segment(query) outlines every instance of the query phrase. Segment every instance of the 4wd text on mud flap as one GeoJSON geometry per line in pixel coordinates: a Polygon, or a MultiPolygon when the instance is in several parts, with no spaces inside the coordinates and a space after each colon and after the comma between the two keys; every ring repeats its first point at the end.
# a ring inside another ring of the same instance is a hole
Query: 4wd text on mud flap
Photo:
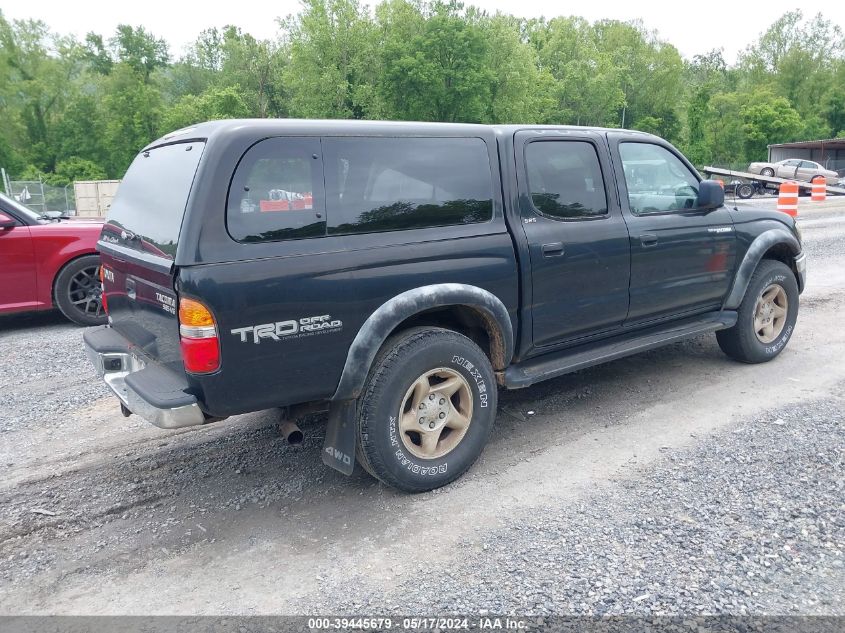
{"type": "Polygon", "coordinates": [[[230,333],[240,336],[240,342],[247,342],[251,332],[253,344],[259,344],[262,338],[272,339],[278,341],[283,338],[306,333],[317,333],[322,331],[338,329],[342,327],[342,320],[332,320],[330,315],[320,315],[318,316],[304,317],[297,320],[282,321],[232,329],[230,333]]]}
{"type": "Polygon", "coordinates": [[[348,465],[352,463],[351,457],[337,449],[332,447],[327,447],[323,450],[328,454],[334,459],[348,465]]]}

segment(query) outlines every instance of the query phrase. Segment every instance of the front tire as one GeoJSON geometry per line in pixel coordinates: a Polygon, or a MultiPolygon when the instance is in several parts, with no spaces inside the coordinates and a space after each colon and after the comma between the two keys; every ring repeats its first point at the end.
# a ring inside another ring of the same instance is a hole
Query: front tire
{"type": "Polygon", "coordinates": [[[719,346],[730,358],[747,363],[760,363],[770,361],[780,354],[793,334],[798,315],[799,293],[796,279],[792,270],[782,262],[763,259],[753,275],[739,308],[737,322],[733,327],[716,333],[719,346]]]}
{"type": "Polygon", "coordinates": [[[764,176],[770,177],[774,176],[774,170],[771,168],[763,168],[760,173],[764,176]]]}
{"type": "Polygon", "coordinates": [[[102,304],[101,289],[99,278],[100,257],[96,255],[86,255],[71,261],[62,268],[56,278],[54,285],[54,294],[55,302],[60,311],[70,320],[80,325],[89,326],[101,325],[107,323],[107,316],[102,304]]]}
{"type": "Polygon", "coordinates": [[[752,185],[747,183],[744,183],[737,186],[736,192],[738,197],[742,199],[747,199],[751,198],[754,194],[755,189],[752,185]]]}
{"type": "Polygon", "coordinates": [[[443,486],[458,478],[472,466],[488,440],[496,414],[497,394],[494,372],[484,352],[469,338],[450,330],[429,327],[411,329],[390,339],[376,358],[359,401],[358,432],[358,458],[364,469],[384,483],[407,492],[423,492],[443,486]]]}

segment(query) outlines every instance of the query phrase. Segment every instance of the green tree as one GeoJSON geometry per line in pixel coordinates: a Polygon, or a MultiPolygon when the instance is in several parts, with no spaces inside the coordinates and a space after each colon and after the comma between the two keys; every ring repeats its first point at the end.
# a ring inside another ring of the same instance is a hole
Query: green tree
{"type": "Polygon", "coordinates": [[[374,62],[377,58],[375,25],[370,19],[366,9],[355,0],[305,0],[302,13],[282,23],[288,39],[289,60],[283,75],[290,102],[290,111],[294,116],[317,118],[360,118],[378,116],[382,110],[376,101],[375,86],[378,68],[374,62]]]}
{"type": "Polygon", "coordinates": [[[171,131],[204,121],[232,118],[243,118],[249,116],[249,107],[243,97],[239,85],[222,88],[211,88],[198,96],[188,94],[183,96],[164,113],[162,120],[162,131],[171,131]]]}
{"type": "Polygon", "coordinates": [[[72,83],[81,71],[81,52],[75,39],[54,35],[43,22],[30,20],[9,22],[0,13],[0,61],[4,82],[0,89],[5,112],[4,123],[22,136],[13,140],[21,159],[49,172],[54,168],[57,158],[57,143],[56,130],[65,104],[72,89],[72,83]]]}
{"type": "Polygon", "coordinates": [[[554,107],[554,79],[550,73],[540,69],[537,51],[522,37],[523,22],[511,16],[497,14],[491,18],[483,17],[480,22],[486,43],[487,58],[485,64],[492,80],[489,101],[483,120],[490,123],[524,123],[546,121],[554,107]]]}
{"type": "Polygon", "coordinates": [[[114,55],[117,61],[130,67],[134,72],[143,77],[145,83],[149,83],[152,73],[158,68],[163,68],[168,64],[169,58],[167,43],[161,38],[157,38],[142,27],[134,27],[124,24],[119,24],[115,36],[109,41],[114,55]]]}
{"type": "Polygon", "coordinates": [[[119,62],[103,83],[103,95],[104,131],[102,140],[108,159],[107,164],[110,177],[120,177],[124,172],[140,149],[158,136],[160,131],[160,118],[163,105],[161,92],[156,86],[147,82],[144,74],[125,64],[119,62]]]}
{"type": "Polygon", "coordinates": [[[78,180],[101,180],[107,178],[107,173],[101,166],[88,160],[74,156],[58,161],[54,172],[50,174],[45,174],[41,177],[46,183],[55,186],[63,187],[70,184],[78,180]]]}
{"type": "MultiPolygon", "coordinates": [[[[747,49],[740,59],[740,67],[745,74],[749,92],[762,87],[767,88],[775,94],[786,98],[805,121],[805,133],[808,138],[823,136],[837,129],[838,122],[826,116],[826,112],[819,112],[819,106],[839,97],[845,76],[839,72],[845,58],[845,40],[841,29],[819,14],[806,22],[800,9],[786,14],[774,22],[758,41],[747,49]]],[[[835,119],[835,109],[831,113],[835,119]]]]}
{"type": "Polygon", "coordinates": [[[223,30],[219,77],[214,85],[223,86],[239,85],[243,92],[242,94],[250,109],[250,116],[263,118],[270,116],[287,116],[287,111],[282,77],[285,61],[278,44],[270,41],[259,40],[235,27],[228,26],[223,30]]]}
{"type": "MultiPolygon", "coordinates": [[[[464,5],[456,1],[442,2],[438,0],[426,8],[430,13],[421,21],[413,15],[415,7],[410,11],[393,12],[392,16],[409,16],[413,23],[394,32],[386,28],[389,24],[381,23],[385,39],[381,63],[383,69],[381,90],[393,117],[410,119],[453,122],[479,122],[483,120],[491,95],[492,73],[485,63],[488,53],[486,40],[476,11],[465,12],[464,5]],[[406,39],[402,37],[402,31],[417,32],[406,39]]],[[[395,0],[392,5],[402,5],[402,0],[395,0]]]]}
{"type": "Polygon", "coordinates": [[[767,144],[787,142],[796,140],[803,127],[801,119],[797,112],[784,97],[775,96],[771,93],[761,91],[754,94],[752,99],[740,108],[745,137],[746,155],[753,160],[763,160],[767,156],[767,144]]]}
{"type": "MultiPolygon", "coordinates": [[[[109,157],[104,143],[105,123],[108,113],[104,112],[97,95],[80,89],[69,100],[56,131],[58,161],[71,157],[78,157],[101,166],[106,165],[109,157]]],[[[99,86],[95,84],[89,87],[99,90],[99,86]]]]}
{"type": "Polygon", "coordinates": [[[745,131],[741,112],[745,99],[737,92],[713,94],[708,103],[706,123],[704,127],[704,142],[710,161],[718,165],[735,166],[748,161],[746,153],[745,131]]]}
{"type": "Polygon", "coordinates": [[[845,131],[845,88],[842,83],[835,86],[826,94],[821,103],[821,112],[829,124],[831,129],[834,133],[845,131]]]}
{"type": "Polygon", "coordinates": [[[622,127],[641,127],[640,120],[649,117],[648,124],[656,124],[656,132],[669,140],[678,141],[681,135],[680,96],[684,94],[684,65],[679,53],[674,47],[658,39],[655,33],[646,30],[640,22],[626,23],[610,20],[604,20],[595,24],[597,48],[608,53],[619,74],[619,86],[624,94],[619,114],[618,124],[622,127]]]}
{"type": "Polygon", "coordinates": [[[541,69],[552,77],[555,105],[549,114],[549,122],[585,125],[617,125],[617,111],[624,106],[625,96],[620,85],[621,77],[612,55],[599,48],[596,33],[589,23],[581,18],[556,18],[547,23],[540,21],[533,22],[529,28],[531,40],[538,52],[541,69]]]}

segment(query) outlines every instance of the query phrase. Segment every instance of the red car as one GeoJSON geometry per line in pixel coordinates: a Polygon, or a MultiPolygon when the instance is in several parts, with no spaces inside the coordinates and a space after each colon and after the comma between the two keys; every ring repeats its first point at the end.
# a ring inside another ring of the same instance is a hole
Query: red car
{"type": "Polygon", "coordinates": [[[103,324],[108,320],[102,304],[99,274],[99,256],[96,251],[96,244],[102,228],[102,219],[51,219],[42,216],[0,193],[0,313],[48,310],[57,307],[70,320],[85,326],[103,324]]]}

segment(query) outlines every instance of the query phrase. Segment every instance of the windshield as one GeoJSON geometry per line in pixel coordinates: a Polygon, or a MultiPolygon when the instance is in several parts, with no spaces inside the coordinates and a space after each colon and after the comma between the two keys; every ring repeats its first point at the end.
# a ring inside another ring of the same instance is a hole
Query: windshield
{"type": "Polygon", "coordinates": [[[22,205],[22,204],[12,198],[0,193],[0,198],[5,206],[11,207],[11,209],[26,218],[34,221],[43,220],[43,216],[22,205]]]}

